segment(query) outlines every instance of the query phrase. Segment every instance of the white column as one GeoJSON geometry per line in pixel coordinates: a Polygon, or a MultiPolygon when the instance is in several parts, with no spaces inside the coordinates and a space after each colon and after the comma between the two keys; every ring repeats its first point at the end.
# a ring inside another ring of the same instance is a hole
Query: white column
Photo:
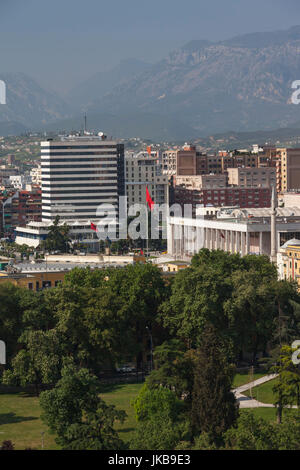
{"type": "Polygon", "coordinates": [[[260,255],[263,254],[262,238],[262,232],[259,232],[259,253],[260,255]]]}
{"type": "Polygon", "coordinates": [[[230,231],[230,252],[233,253],[234,253],[234,232],[232,231],[230,231]]]}
{"type": "Polygon", "coordinates": [[[172,224],[170,225],[171,229],[171,252],[173,256],[176,252],[175,251],[175,247],[174,230],[174,225],[172,224]]]}
{"type": "Polygon", "coordinates": [[[214,249],[221,249],[221,241],[220,230],[216,229],[216,248],[214,249]]]}
{"type": "Polygon", "coordinates": [[[184,247],[185,243],[184,242],[185,234],[184,227],[185,229],[184,224],[181,229],[181,239],[180,248],[181,246],[180,255],[183,256],[184,254],[184,247]]]}
{"type": "Polygon", "coordinates": [[[250,236],[249,232],[246,232],[245,236],[246,246],[246,254],[249,254],[250,248],[250,236]]]}
{"type": "Polygon", "coordinates": [[[210,250],[213,250],[213,242],[214,244],[213,237],[213,229],[210,229],[210,250]]]}
{"type": "Polygon", "coordinates": [[[208,228],[206,228],[206,248],[209,249],[210,249],[210,229],[208,228]]]}
{"type": "Polygon", "coordinates": [[[229,232],[227,229],[225,232],[225,251],[229,251],[229,232]]]}
{"type": "Polygon", "coordinates": [[[212,250],[215,250],[216,244],[216,230],[214,229],[212,229],[212,250]]]}
{"type": "Polygon", "coordinates": [[[239,253],[239,249],[240,239],[239,241],[240,236],[240,232],[235,232],[235,253],[239,253]]]}
{"type": "Polygon", "coordinates": [[[241,254],[243,257],[246,253],[246,234],[243,232],[241,232],[241,254]]]}

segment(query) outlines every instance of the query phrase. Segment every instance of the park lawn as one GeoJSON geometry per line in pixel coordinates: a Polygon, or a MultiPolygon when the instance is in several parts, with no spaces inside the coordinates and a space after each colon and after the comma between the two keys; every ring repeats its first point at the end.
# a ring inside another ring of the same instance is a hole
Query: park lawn
{"type": "MultiPolygon", "coordinates": [[[[241,413],[248,411],[253,414],[254,414],[255,417],[260,417],[264,419],[269,422],[276,422],[277,418],[276,412],[277,412],[276,408],[269,408],[260,407],[256,408],[246,409],[241,409],[240,412],[241,413]]],[[[283,420],[284,420],[286,416],[296,414],[298,410],[294,409],[284,409],[283,412],[283,420]]]]}
{"type": "Polygon", "coordinates": [[[41,450],[42,446],[42,437],[41,433],[45,431],[44,438],[44,449],[56,449],[58,448],[55,442],[55,436],[50,434],[46,425],[41,421],[40,416],[41,411],[38,397],[22,392],[8,394],[0,393],[0,443],[4,440],[11,440],[15,446],[15,449],[20,450],[27,448],[41,450]]]}
{"type": "MultiPolygon", "coordinates": [[[[272,380],[256,387],[252,388],[252,396],[257,400],[263,403],[275,404],[275,397],[273,393],[273,389],[274,385],[278,382],[278,378],[276,378],[272,380]]],[[[250,390],[246,390],[248,391],[246,391],[242,393],[248,396],[251,396],[250,390]]]]}
{"type": "MultiPolygon", "coordinates": [[[[59,447],[55,442],[55,435],[49,433],[47,426],[41,421],[40,417],[41,411],[38,397],[30,395],[24,392],[17,393],[0,393],[0,443],[4,440],[11,440],[14,444],[16,449],[21,450],[29,447],[40,450],[42,447],[42,437],[41,433],[45,431],[44,438],[44,449],[49,450],[59,449],[59,447]]],[[[125,410],[128,416],[123,424],[116,423],[116,429],[120,434],[121,439],[127,442],[131,439],[136,425],[133,408],[130,404],[137,396],[142,385],[143,384],[126,384],[105,386],[102,393],[100,395],[107,404],[113,404],[119,409],[125,410]]]]}
{"type": "MultiPolygon", "coordinates": [[[[261,402],[264,403],[274,404],[275,400],[275,398],[272,390],[274,386],[278,379],[274,379],[272,380],[267,382],[256,387],[252,388],[252,393],[252,397],[261,402]]],[[[246,391],[242,393],[248,396],[251,396],[251,394],[250,390],[246,391]]]]}
{"type": "MultiPolygon", "coordinates": [[[[49,450],[59,449],[55,442],[55,436],[50,434],[46,426],[40,419],[40,415],[41,411],[38,398],[23,392],[9,394],[0,392],[0,443],[4,440],[11,440],[14,444],[16,449],[23,449],[28,448],[41,449],[41,433],[45,431],[44,440],[44,449],[49,450]]],[[[119,384],[115,385],[104,386],[100,396],[104,399],[106,403],[114,405],[119,409],[125,410],[128,416],[123,424],[117,423],[116,428],[121,438],[127,442],[132,438],[136,425],[134,414],[134,410],[131,404],[138,394],[143,384],[119,384]]],[[[261,417],[270,422],[276,422],[276,408],[269,408],[260,407],[249,409],[240,409],[241,413],[248,411],[258,417],[261,417]]],[[[298,410],[285,410],[283,414],[293,413],[298,410]]],[[[273,383],[271,381],[259,387],[273,383]]]]}
{"type": "Polygon", "coordinates": [[[117,423],[115,428],[119,433],[120,438],[124,441],[127,442],[132,438],[135,430],[136,424],[134,413],[134,409],[131,403],[137,396],[140,390],[143,385],[144,384],[140,383],[136,384],[123,384],[113,385],[105,387],[104,392],[99,394],[108,405],[115,405],[117,409],[123,410],[127,413],[127,417],[123,424],[117,423]]]}
{"type": "Polygon", "coordinates": [[[232,388],[236,388],[246,384],[253,380],[256,380],[266,375],[267,373],[266,371],[262,371],[255,373],[251,376],[248,370],[244,372],[235,374],[232,388]]]}

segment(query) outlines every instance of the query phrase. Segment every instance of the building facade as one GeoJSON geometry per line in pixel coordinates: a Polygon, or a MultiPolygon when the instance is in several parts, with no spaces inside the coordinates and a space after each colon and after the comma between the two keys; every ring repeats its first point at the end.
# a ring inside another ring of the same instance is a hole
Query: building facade
{"type": "MultiPolygon", "coordinates": [[[[207,248],[211,250],[219,249],[233,253],[240,253],[242,256],[248,254],[263,254],[269,256],[271,255],[271,209],[221,209],[218,213],[212,216],[200,216],[196,218],[182,217],[168,217],[168,254],[181,259],[186,256],[192,256],[203,248],[207,248]]],[[[278,208],[276,220],[276,252],[287,241],[292,238],[300,238],[300,208],[278,208]]]]}
{"type": "Polygon", "coordinates": [[[109,204],[113,206],[116,214],[119,210],[119,196],[125,196],[124,165],[124,145],[113,141],[108,141],[102,136],[89,136],[85,135],[64,137],[57,141],[49,140],[41,143],[42,196],[42,219],[46,222],[53,221],[57,215],[64,220],[99,220],[103,216],[98,214],[97,210],[100,204],[109,204]]]}
{"type": "Polygon", "coordinates": [[[291,190],[295,190],[300,189],[300,148],[277,148],[277,159],[276,163],[277,177],[277,192],[283,192],[291,190]]]}
{"type": "Polygon", "coordinates": [[[238,186],[241,188],[271,188],[272,186],[276,186],[276,168],[264,168],[241,167],[237,168],[227,168],[228,180],[228,186],[238,186]]]}
{"type": "Polygon", "coordinates": [[[126,174],[125,172],[126,186],[127,206],[128,208],[134,204],[137,203],[146,205],[146,186],[155,204],[163,204],[168,203],[169,184],[167,175],[162,174],[162,168],[157,158],[141,152],[141,153],[126,156],[125,160],[126,174]]]}

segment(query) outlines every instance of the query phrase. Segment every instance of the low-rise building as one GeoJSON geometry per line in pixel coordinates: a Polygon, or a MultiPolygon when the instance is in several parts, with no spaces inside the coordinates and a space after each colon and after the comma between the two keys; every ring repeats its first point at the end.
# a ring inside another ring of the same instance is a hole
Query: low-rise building
{"type": "Polygon", "coordinates": [[[284,243],[281,247],[277,255],[277,261],[279,278],[282,279],[294,280],[300,288],[300,239],[291,239],[284,243]]]}
{"type": "MultiPolygon", "coordinates": [[[[198,216],[197,218],[187,217],[168,217],[168,254],[181,259],[187,256],[192,256],[203,248],[207,248],[211,250],[219,249],[233,253],[240,253],[242,256],[248,254],[259,254],[271,255],[271,208],[235,209],[230,210],[221,208],[219,212],[214,216],[198,216]]],[[[292,238],[300,238],[300,208],[295,207],[293,208],[277,208],[276,227],[276,253],[286,241],[292,238]]]]}

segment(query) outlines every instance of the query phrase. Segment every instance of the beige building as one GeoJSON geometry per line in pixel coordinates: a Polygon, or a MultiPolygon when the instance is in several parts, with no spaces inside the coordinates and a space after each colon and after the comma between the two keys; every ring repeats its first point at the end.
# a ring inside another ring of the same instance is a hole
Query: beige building
{"type": "Polygon", "coordinates": [[[277,255],[277,262],[279,278],[284,279],[292,280],[296,281],[300,289],[300,239],[293,239],[289,240],[283,245],[281,247],[277,255]]]}
{"type": "Polygon", "coordinates": [[[176,175],[177,163],[177,149],[170,149],[163,152],[162,153],[162,171],[163,175],[171,176],[175,176],[176,175]]]}
{"type": "Polygon", "coordinates": [[[251,188],[255,187],[260,188],[269,188],[276,185],[276,168],[266,168],[248,167],[243,168],[227,168],[228,180],[228,185],[233,186],[238,186],[242,188],[251,188]]]}
{"type": "Polygon", "coordinates": [[[286,207],[300,207],[300,192],[296,191],[290,191],[292,192],[287,192],[282,194],[280,200],[280,202],[282,202],[285,208],[286,207]]]}
{"type": "Polygon", "coordinates": [[[293,189],[300,189],[300,148],[290,149],[292,148],[277,148],[277,191],[282,192],[287,191],[293,189]]]}
{"type": "Polygon", "coordinates": [[[208,175],[186,176],[176,176],[176,185],[181,185],[188,189],[222,189],[226,187],[227,180],[227,176],[224,174],[206,174],[208,175]]]}
{"type": "Polygon", "coordinates": [[[161,166],[156,157],[152,157],[142,152],[135,155],[126,156],[125,161],[125,179],[127,202],[128,207],[136,203],[146,204],[146,187],[147,187],[153,201],[158,204],[168,203],[168,196],[169,188],[167,175],[162,175],[161,166]]]}
{"type": "Polygon", "coordinates": [[[30,173],[32,184],[37,184],[35,185],[41,186],[42,182],[42,173],[41,166],[39,165],[36,167],[32,168],[32,171],[31,169],[30,173]]]}

